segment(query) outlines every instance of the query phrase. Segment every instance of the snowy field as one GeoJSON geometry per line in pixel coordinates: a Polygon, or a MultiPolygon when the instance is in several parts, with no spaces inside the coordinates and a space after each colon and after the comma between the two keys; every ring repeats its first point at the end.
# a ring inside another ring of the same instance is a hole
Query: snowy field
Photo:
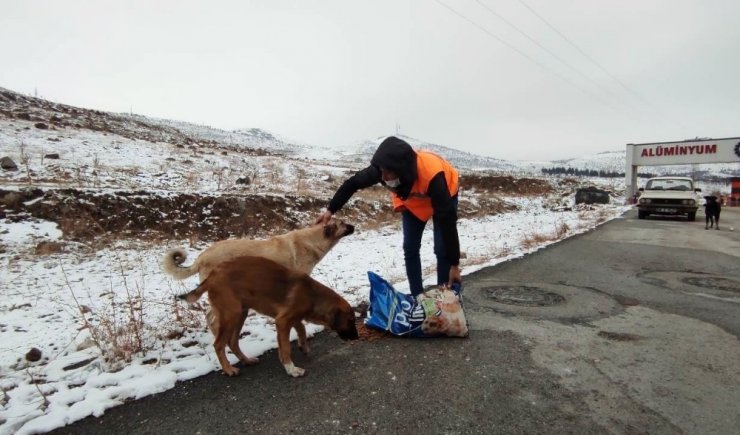
{"type": "MultiPolygon", "coordinates": [[[[196,276],[180,282],[162,273],[159,263],[167,247],[121,243],[91,255],[72,252],[41,257],[19,254],[28,251],[40,241],[58,239],[62,234],[52,222],[10,224],[6,223],[0,241],[7,249],[0,259],[7,267],[0,280],[4,300],[0,310],[0,328],[3,338],[0,348],[0,434],[45,432],[91,415],[99,416],[109,407],[172,388],[176,383],[220,369],[212,349],[212,337],[203,326],[203,311],[174,301],[175,295],[192,289],[197,283],[196,276]],[[28,363],[24,355],[33,347],[41,351],[41,360],[28,363]],[[143,353],[126,354],[126,349],[137,344],[146,349],[143,353]],[[119,340],[114,347],[104,341],[114,334],[119,340]]],[[[540,200],[506,199],[520,205],[520,211],[459,222],[464,274],[527,254],[557,241],[591,229],[606,221],[620,216],[628,207],[619,205],[600,206],[591,210],[555,212],[544,209],[540,200]]],[[[400,230],[396,224],[373,231],[358,230],[356,234],[342,240],[315,270],[313,276],[342,294],[354,306],[366,300],[369,288],[366,271],[374,271],[395,284],[400,291],[406,289],[400,230]]],[[[273,322],[268,318],[253,314],[246,322],[240,343],[247,356],[257,356],[277,346],[273,322]]],[[[434,276],[431,228],[427,228],[422,249],[422,260],[428,280],[434,276]]],[[[188,249],[192,260],[206,245],[188,249]]],[[[322,327],[309,325],[309,335],[316,334],[322,327]]],[[[279,364],[268,357],[261,364],[279,364]]],[[[248,367],[241,376],[250,376],[248,367]]]]}
{"type": "MultiPolygon", "coordinates": [[[[212,348],[213,338],[204,323],[205,306],[176,302],[175,296],[195,288],[197,276],[179,282],[162,273],[160,262],[168,247],[187,246],[190,262],[209,245],[204,243],[189,247],[189,239],[166,245],[135,239],[120,240],[100,249],[73,241],[56,223],[30,218],[26,211],[8,206],[6,216],[0,214],[0,295],[0,334],[0,434],[45,432],[91,415],[98,416],[113,406],[172,388],[177,383],[221,369],[212,348]],[[39,252],[42,242],[49,242],[49,252],[39,252]],[[60,253],[52,247],[56,240],[65,247],[60,253]]],[[[226,193],[289,195],[327,200],[342,179],[365,164],[367,157],[356,147],[331,152],[325,148],[293,145],[260,130],[226,132],[202,126],[73,108],[17,95],[13,100],[0,101],[14,116],[0,119],[1,153],[18,163],[16,171],[0,171],[0,187],[10,192],[25,188],[67,188],[79,191],[142,190],[165,197],[180,192],[219,196],[226,193]],[[35,120],[54,120],[50,127],[39,128],[35,120]],[[245,175],[251,180],[246,185],[238,182],[245,175]]],[[[458,221],[464,274],[518,257],[623,215],[622,179],[547,180],[554,189],[548,196],[531,193],[514,197],[504,191],[470,192],[467,205],[478,207],[477,218],[458,221]],[[612,193],[612,205],[573,208],[573,189],[582,184],[605,188],[612,193]],[[519,207],[514,211],[484,209],[505,203],[519,207]]],[[[375,272],[406,291],[400,223],[379,227],[376,222],[358,223],[357,232],[341,241],[314,270],[314,277],[343,295],[355,307],[368,299],[367,271],[375,272]]],[[[257,356],[277,347],[273,320],[252,314],[243,328],[240,344],[246,355],[257,356]]],[[[422,262],[428,285],[435,274],[430,224],[422,246],[422,262]]],[[[504,166],[487,168],[499,176],[511,170],[511,163],[488,159],[504,166]]],[[[460,161],[479,162],[476,156],[460,154],[460,161]]],[[[275,355],[264,359],[261,364],[279,364],[275,355]]],[[[310,336],[322,330],[318,325],[307,326],[310,336]]],[[[364,201],[377,202],[380,197],[370,192],[364,201]]],[[[249,367],[240,376],[250,376],[249,367]]]]}

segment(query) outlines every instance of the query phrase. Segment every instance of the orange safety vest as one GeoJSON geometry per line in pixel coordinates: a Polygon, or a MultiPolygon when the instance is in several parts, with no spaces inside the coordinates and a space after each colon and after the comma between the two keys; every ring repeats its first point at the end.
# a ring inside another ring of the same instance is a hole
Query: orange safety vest
{"type": "Polygon", "coordinates": [[[391,193],[393,210],[397,212],[408,210],[419,219],[425,222],[429,220],[433,215],[434,211],[432,207],[431,197],[428,194],[428,190],[429,184],[434,176],[443,171],[451,197],[458,193],[458,172],[451,164],[436,154],[429,151],[416,151],[417,177],[414,183],[407,199],[403,201],[396,193],[391,193]]]}

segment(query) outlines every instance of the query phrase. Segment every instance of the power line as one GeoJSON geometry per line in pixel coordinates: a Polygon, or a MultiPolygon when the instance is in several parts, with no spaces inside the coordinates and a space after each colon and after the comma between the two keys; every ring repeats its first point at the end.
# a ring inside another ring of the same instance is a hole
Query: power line
{"type": "Polygon", "coordinates": [[[503,16],[492,9],[481,0],[476,0],[476,2],[486,9],[490,13],[495,16],[539,47],[561,63],[587,80],[611,96],[616,97],[616,95],[612,92],[572,65],[559,56],[522,30],[503,16]]]}
{"type": "Polygon", "coordinates": [[[599,96],[581,87],[566,77],[549,68],[544,64],[538,61],[519,49],[470,19],[461,13],[439,0],[434,0],[439,4],[470,24],[474,26],[507,47],[551,74],[552,74],[587,95],[613,110],[619,112],[620,110],[611,105],[599,96]]]}
{"type": "Polygon", "coordinates": [[[574,43],[561,32],[557,28],[536,12],[533,8],[526,4],[523,0],[519,0],[520,3],[561,37],[580,53],[620,85],[632,95],[651,107],[653,110],[655,107],[641,96],[641,95],[634,91],[628,86],[616,77],[583,50],[574,43]]]}

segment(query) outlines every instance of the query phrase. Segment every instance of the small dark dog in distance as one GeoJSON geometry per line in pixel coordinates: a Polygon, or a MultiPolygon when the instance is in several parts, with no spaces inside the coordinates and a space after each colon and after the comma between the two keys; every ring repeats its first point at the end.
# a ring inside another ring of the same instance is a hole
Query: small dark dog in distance
{"type": "Polygon", "coordinates": [[[719,230],[719,221],[721,209],[721,205],[716,196],[713,195],[709,196],[705,196],[706,202],[704,206],[706,218],[705,229],[708,229],[713,227],[717,230],[719,230]]]}

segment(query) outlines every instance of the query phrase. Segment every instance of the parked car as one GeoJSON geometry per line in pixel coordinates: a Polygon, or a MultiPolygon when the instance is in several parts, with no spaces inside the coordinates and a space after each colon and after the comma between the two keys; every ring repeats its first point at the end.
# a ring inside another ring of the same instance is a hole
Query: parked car
{"type": "Polygon", "coordinates": [[[677,177],[668,176],[652,178],[648,180],[644,188],[640,188],[640,195],[637,201],[638,213],[638,218],[643,219],[651,214],[660,215],[686,215],[689,221],[695,221],[697,209],[701,198],[697,193],[702,191],[695,187],[693,180],[689,177],[677,177]]]}
{"type": "Polygon", "coordinates": [[[575,204],[608,204],[610,201],[610,196],[608,191],[594,187],[595,186],[589,186],[591,187],[581,188],[576,191],[575,198],[575,204]]]}

